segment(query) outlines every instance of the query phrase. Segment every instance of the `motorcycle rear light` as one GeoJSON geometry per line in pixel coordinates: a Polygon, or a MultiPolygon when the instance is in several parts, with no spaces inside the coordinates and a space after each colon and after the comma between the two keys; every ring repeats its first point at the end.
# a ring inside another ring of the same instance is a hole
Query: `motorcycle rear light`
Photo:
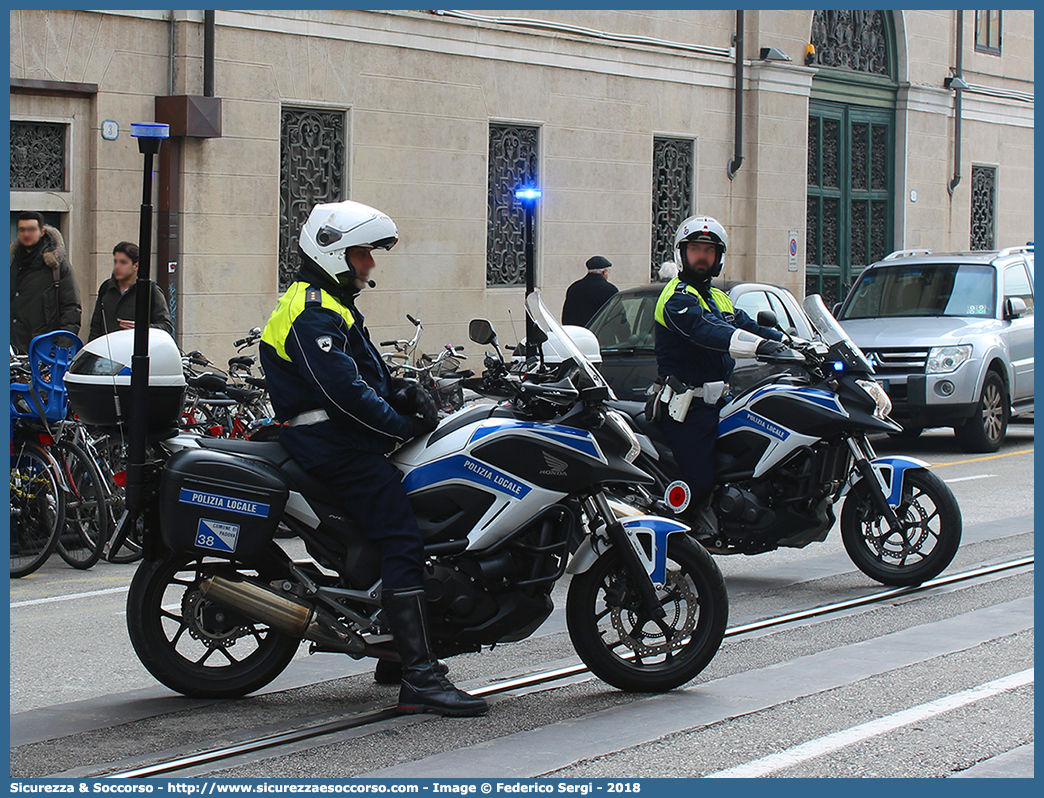
{"type": "Polygon", "coordinates": [[[112,478],[113,482],[116,486],[125,488],[126,486],[127,477],[126,470],[121,470],[121,471],[114,473],[112,478]]]}
{"type": "Polygon", "coordinates": [[[213,425],[207,429],[207,435],[215,437],[221,437],[223,434],[223,429],[222,425],[213,425]]]}
{"type": "Polygon", "coordinates": [[[54,444],[54,440],[52,436],[44,433],[40,433],[37,437],[39,442],[42,446],[49,447],[54,444]]]}

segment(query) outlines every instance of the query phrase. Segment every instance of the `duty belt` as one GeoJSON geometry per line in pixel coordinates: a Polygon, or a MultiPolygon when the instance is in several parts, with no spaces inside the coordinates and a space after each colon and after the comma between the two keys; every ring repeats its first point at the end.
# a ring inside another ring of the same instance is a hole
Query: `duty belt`
{"type": "MultiPolygon", "coordinates": [[[[704,393],[704,385],[696,386],[690,386],[674,376],[669,376],[664,383],[672,389],[673,395],[682,394],[691,390],[693,396],[703,399],[704,393]]],[[[731,388],[730,384],[724,382],[721,394],[730,392],[731,388]]],[[[669,400],[660,400],[662,401],[670,401],[669,400]]]]}
{"type": "Polygon", "coordinates": [[[328,420],[331,418],[325,409],[316,409],[315,410],[307,411],[296,416],[285,422],[287,426],[304,426],[317,424],[328,420]]]}

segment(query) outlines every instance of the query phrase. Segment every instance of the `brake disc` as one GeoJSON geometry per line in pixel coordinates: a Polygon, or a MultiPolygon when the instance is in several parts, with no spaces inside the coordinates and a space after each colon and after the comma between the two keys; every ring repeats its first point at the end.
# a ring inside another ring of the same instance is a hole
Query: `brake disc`
{"type": "Polygon", "coordinates": [[[198,587],[193,587],[185,592],[182,598],[182,617],[191,637],[204,643],[211,648],[227,648],[235,644],[236,640],[250,633],[250,629],[240,622],[240,617],[233,611],[215,604],[205,598],[198,587]]]}
{"type": "Polygon", "coordinates": [[[645,631],[651,621],[638,625],[639,615],[634,611],[619,607],[612,609],[611,621],[622,642],[638,656],[654,656],[668,653],[677,649],[680,641],[686,639],[695,627],[698,610],[697,598],[680,571],[668,571],[666,587],[672,599],[664,607],[667,613],[664,621],[673,631],[673,639],[669,641],[657,624],[654,631],[645,631]]]}

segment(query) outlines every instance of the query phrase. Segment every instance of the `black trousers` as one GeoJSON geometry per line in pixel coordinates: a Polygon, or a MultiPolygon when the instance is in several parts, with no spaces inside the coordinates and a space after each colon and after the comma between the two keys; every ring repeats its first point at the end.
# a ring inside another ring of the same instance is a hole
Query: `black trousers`
{"type": "Polygon", "coordinates": [[[667,437],[683,478],[689,487],[691,494],[689,509],[694,509],[713,488],[716,471],[716,460],[714,450],[717,437],[718,421],[718,408],[696,403],[696,398],[685,420],[680,423],[672,419],[664,412],[661,418],[661,427],[667,437]]]}
{"type": "Polygon", "coordinates": [[[381,570],[382,588],[387,589],[414,587],[422,584],[423,562],[423,539],[403,485],[401,473],[383,454],[348,450],[339,460],[308,470],[311,475],[328,486],[336,496],[350,519],[354,521],[369,538],[379,545],[382,557],[381,570]]]}

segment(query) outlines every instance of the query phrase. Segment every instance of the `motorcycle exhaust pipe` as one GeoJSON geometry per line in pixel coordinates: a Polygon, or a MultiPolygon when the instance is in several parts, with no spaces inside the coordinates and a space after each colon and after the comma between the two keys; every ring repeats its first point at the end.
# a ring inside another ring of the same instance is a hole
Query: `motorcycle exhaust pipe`
{"type": "Polygon", "coordinates": [[[327,612],[299,599],[287,596],[255,581],[241,578],[233,579],[218,575],[203,578],[200,584],[201,593],[209,599],[238,611],[253,619],[267,624],[278,631],[299,639],[306,639],[348,654],[363,654],[369,646],[361,636],[339,622],[327,612]]]}

